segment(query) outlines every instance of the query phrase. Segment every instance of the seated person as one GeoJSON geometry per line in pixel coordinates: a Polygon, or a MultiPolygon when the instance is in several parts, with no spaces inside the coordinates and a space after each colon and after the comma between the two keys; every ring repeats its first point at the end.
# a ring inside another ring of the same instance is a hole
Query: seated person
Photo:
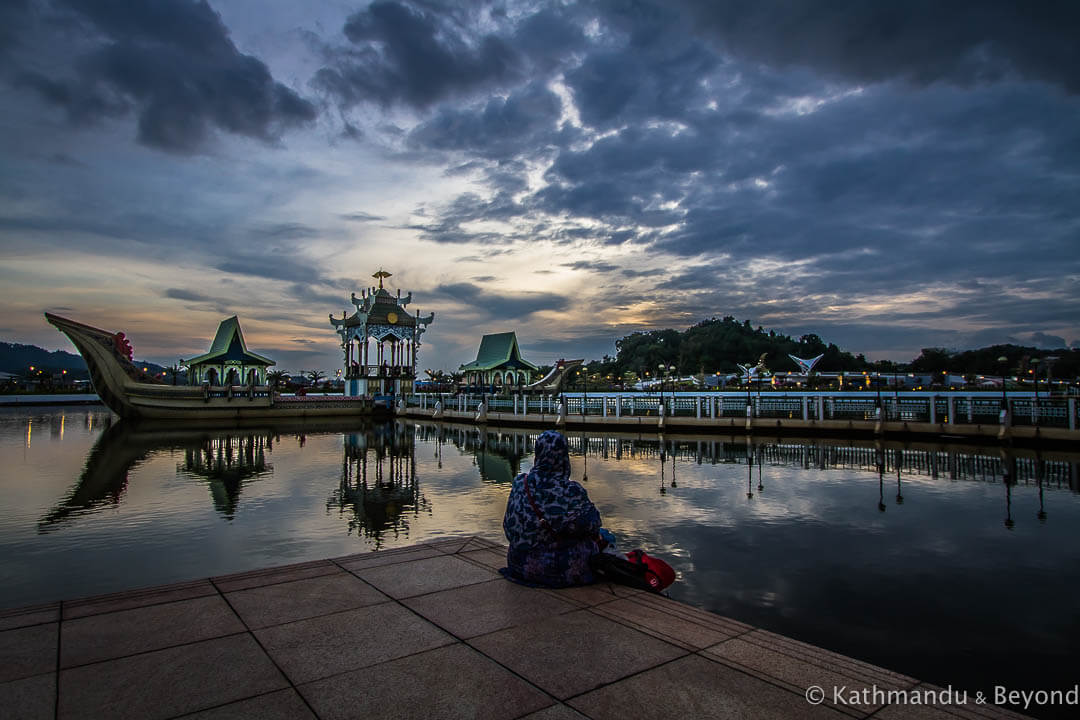
{"type": "Polygon", "coordinates": [[[557,431],[546,431],[536,440],[534,466],[529,472],[520,474],[514,479],[503,523],[504,531],[509,543],[507,558],[508,567],[501,570],[505,576],[518,582],[549,587],[566,587],[592,583],[594,578],[589,562],[590,557],[600,552],[599,537],[602,522],[599,513],[580,484],[570,479],[571,467],[565,438],[557,431]]]}

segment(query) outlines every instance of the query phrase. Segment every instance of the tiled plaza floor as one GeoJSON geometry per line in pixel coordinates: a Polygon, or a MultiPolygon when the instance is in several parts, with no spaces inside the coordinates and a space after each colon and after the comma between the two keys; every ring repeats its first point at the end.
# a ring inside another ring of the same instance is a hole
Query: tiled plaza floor
{"type": "Polygon", "coordinates": [[[1019,716],[985,705],[910,706],[877,702],[855,705],[834,701],[831,688],[924,689],[920,681],[652,595],[606,584],[558,591],[525,588],[505,581],[495,571],[504,564],[504,548],[476,538],[465,538],[283,567],[182,584],[16,610],[0,614],[0,714],[5,718],[197,718],[204,720],[227,718],[528,718],[536,720],[635,718],[689,720],[693,718],[982,718],[1019,716]],[[812,706],[804,695],[811,684],[827,689],[824,703],[812,706]]]}

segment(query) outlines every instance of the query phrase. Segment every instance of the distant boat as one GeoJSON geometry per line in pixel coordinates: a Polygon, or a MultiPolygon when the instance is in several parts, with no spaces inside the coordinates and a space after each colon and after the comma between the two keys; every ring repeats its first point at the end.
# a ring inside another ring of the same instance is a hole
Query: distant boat
{"type": "Polygon", "coordinates": [[[237,385],[215,386],[168,385],[141,372],[128,357],[129,348],[122,333],[113,333],[46,312],[46,319],[69,338],[86,362],[95,390],[106,406],[124,419],[188,419],[231,422],[259,418],[286,418],[368,416],[374,412],[373,400],[361,397],[326,396],[308,397],[275,396],[270,387],[263,385],[237,385]]]}

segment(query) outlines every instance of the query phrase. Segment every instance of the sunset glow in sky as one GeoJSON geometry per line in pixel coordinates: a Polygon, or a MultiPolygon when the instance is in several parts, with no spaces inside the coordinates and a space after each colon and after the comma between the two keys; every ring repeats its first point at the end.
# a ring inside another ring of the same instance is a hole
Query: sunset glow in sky
{"type": "Polygon", "coordinates": [[[43,319],[45,309],[128,334],[138,357],[169,364],[206,350],[220,319],[238,314],[250,347],[289,371],[338,367],[341,357],[327,314],[340,315],[381,266],[393,274],[388,287],[415,292],[412,308],[437,314],[424,339],[421,367],[452,369],[473,358],[482,333],[516,330],[525,356],[540,365],[561,357],[615,355],[614,340],[634,330],[687,325],[726,314],[796,336],[810,331],[869,358],[911,359],[926,345],[961,349],[1008,341],[1051,347],[1080,344],[1080,10],[1075,3],[790,1],[441,2],[425,0],[299,3],[271,0],[14,0],[0,5],[0,249],[0,340],[72,349],[43,319]]]}

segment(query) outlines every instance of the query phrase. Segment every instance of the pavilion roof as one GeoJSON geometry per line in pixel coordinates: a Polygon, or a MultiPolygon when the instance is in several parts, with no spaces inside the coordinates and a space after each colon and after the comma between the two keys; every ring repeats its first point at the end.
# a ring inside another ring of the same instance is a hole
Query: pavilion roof
{"type": "Polygon", "coordinates": [[[463,371],[474,370],[491,370],[506,364],[515,364],[535,371],[538,367],[521,358],[515,331],[484,335],[481,341],[476,359],[459,367],[463,371]]]}
{"type": "Polygon", "coordinates": [[[237,315],[223,320],[220,324],[214,339],[208,352],[187,361],[188,366],[230,360],[238,360],[247,365],[260,365],[269,366],[276,365],[275,361],[247,350],[246,345],[237,315]]]}

